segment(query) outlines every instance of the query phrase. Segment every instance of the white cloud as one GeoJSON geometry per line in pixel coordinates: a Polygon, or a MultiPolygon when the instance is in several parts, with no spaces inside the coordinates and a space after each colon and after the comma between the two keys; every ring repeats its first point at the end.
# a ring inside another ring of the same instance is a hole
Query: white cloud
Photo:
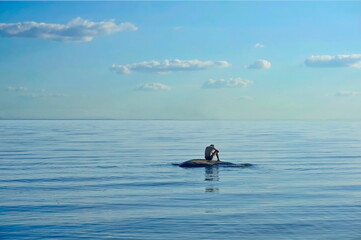
{"type": "Polygon", "coordinates": [[[25,95],[23,96],[34,98],[40,98],[57,97],[67,97],[67,95],[66,94],[58,93],[50,93],[46,90],[44,89],[42,89],[38,92],[32,92],[25,95]]]}
{"type": "Polygon", "coordinates": [[[28,91],[28,88],[24,87],[19,87],[9,86],[5,88],[7,91],[16,92],[17,92],[16,94],[17,96],[26,97],[37,98],[56,97],[66,97],[67,95],[68,94],[56,93],[51,93],[44,89],[42,89],[39,91],[28,91]]]}
{"type": "Polygon", "coordinates": [[[26,87],[19,87],[10,86],[6,87],[6,90],[9,91],[24,92],[28,90],[26,87]]]}
{"type": "Polygon", "coordinates": [[[137,88],[136,89],[136,90],[145,91],[167,91],[171,90],[171,87],[168,86],[160,83],[152,83],[148,84],[144,84],[140,86],[137,88]]]}
{"type": "Polygon", "coordinates": [[[343,97],[356,96],[361,95],[361,92],[349,91],[340,91],[338,92],[334,95],[343,97]]]}
{"type": "Polygon", "coordinates": [[[193,60],[186,60],[172,59],[174,60],[154,61],[148,61],[137,63],[132,64],[120,65],[113,64],[110,69],[115,72],[121,74],[131,74],[133,71],[138,72],[165,73],[168,73],[178,71],[188,71],[201,70],[213,67],[227,67],[231,64],[226,61],[203,61],[195,59],[193,60]]]}
{"type": "Polygon", "coordinates": [[[256,48],[263,48],[266,46],[260,43],[257,43],[253,46],[256,48]]]}
{"type": "Polygon", "coordinates": [[[27,95],[26,96],[34,98],[40,98],[55,97],[67,97],[67,95],[65,94],[55,93],[51,93],[42,92],[38,93],[31,93],[27,95]]]}
{"type": "Polygon", "coordinates": [[[229,88],[246,87],[252,83],[252,81],[239,78],[232,78],[228,79],[220,79],[216,80],[214,79],[210,79],[203,84],[203,88],[229,88]]]}
{"type": "Polygon", "coordinates": [[[269,61],[262,59],[258,59],[260,60],[257,60],[252,64],[247,67],[249,69],[270,69],[271,67],[271,63],[269,61]]]}
{"type": "Polygon", "coordinates": [[[92,41],[94,37],[101,35],[110,34],[122,31],[129,30],[134,31],[138,29],[134,24],[127,22],[116,24],[114,20],[95,22],[89,21],[78,17],[65,24],[54,24],[39,22],[27,21],[29,22],[7,23],[0,23],[0,37],[14,37],[37,38],[47,39],[65,42],[72,42],[76,41],[81,42],[87,42],[92,41]]]}
{"type": "Polygon", "coordinates": [[[327,55],[321,55],[308,57],[305,61],[305,65],[311,67],[348,67],[361,68],[361,54],[344,54],[340,55],[333,55],[335,56],[327,55]]]}

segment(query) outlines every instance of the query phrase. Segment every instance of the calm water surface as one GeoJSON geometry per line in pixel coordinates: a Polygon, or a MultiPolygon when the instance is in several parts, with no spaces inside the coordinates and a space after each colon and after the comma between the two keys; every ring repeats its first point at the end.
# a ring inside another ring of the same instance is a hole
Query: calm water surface
{"type": "Polygon", "coordinates": [[[0,125],[0,239],[151,239],[158,240],[181,239],[268,239],[361,240],[361,122],[256,122],[218,121],[138,121],[26,120],[7,121],[3,120],[0,125]],[[203,156],[204,147],[213,143],[221,150],[221,159],[237,163],[253,163],[253,168],[211,168],[183,169],[171,164],[203,156]]]}

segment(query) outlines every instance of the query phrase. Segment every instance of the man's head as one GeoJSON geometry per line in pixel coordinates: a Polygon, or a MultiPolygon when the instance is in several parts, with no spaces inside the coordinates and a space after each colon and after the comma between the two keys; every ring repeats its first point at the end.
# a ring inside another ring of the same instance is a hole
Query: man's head
{"type": "Polygon", "coordinates": [[[214,147],[214,144],[209,145],[212,147],[214,147]]]}

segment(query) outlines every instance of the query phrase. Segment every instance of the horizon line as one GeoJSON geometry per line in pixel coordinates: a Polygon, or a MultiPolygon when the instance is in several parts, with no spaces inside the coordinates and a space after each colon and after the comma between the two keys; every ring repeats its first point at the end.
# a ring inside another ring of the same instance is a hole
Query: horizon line
{"type": "Polygon", "coordinates": [[[143,118],[145,119],[137,118],[0,118],[0,121],[8,121],[13,120],[17,121],[26,120],[33,120],[31,121],[40,120],[63,120],[67,121],[76,120],[88,121],[92,120],[101,121],[101,120],[108,121],[351,121],[355,122],[357,121],[361,121],[361,119],[300,119],[296,118],[284,119],[257,119],[203,119],[187,119],[165,118],[143,118]]]}

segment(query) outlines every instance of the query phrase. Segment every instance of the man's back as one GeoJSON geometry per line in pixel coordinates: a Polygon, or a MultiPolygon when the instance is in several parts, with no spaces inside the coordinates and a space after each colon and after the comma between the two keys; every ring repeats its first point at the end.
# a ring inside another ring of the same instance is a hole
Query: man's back
{"type": "Polygon", "coordinates": [[[205,158],[210,157],[214,148],[211,146],[207,146],[205,149],[205,158]]]}
{"type": "Polygon", "coordinates": [[[219,162],[219,157],[218,153],[219,151],[212,143],[211,145],[206,147],[205,150],[205,159],[208,160],[212,160],[215,154],[216,157],[217,155],[217,159],[219,162]]]}

